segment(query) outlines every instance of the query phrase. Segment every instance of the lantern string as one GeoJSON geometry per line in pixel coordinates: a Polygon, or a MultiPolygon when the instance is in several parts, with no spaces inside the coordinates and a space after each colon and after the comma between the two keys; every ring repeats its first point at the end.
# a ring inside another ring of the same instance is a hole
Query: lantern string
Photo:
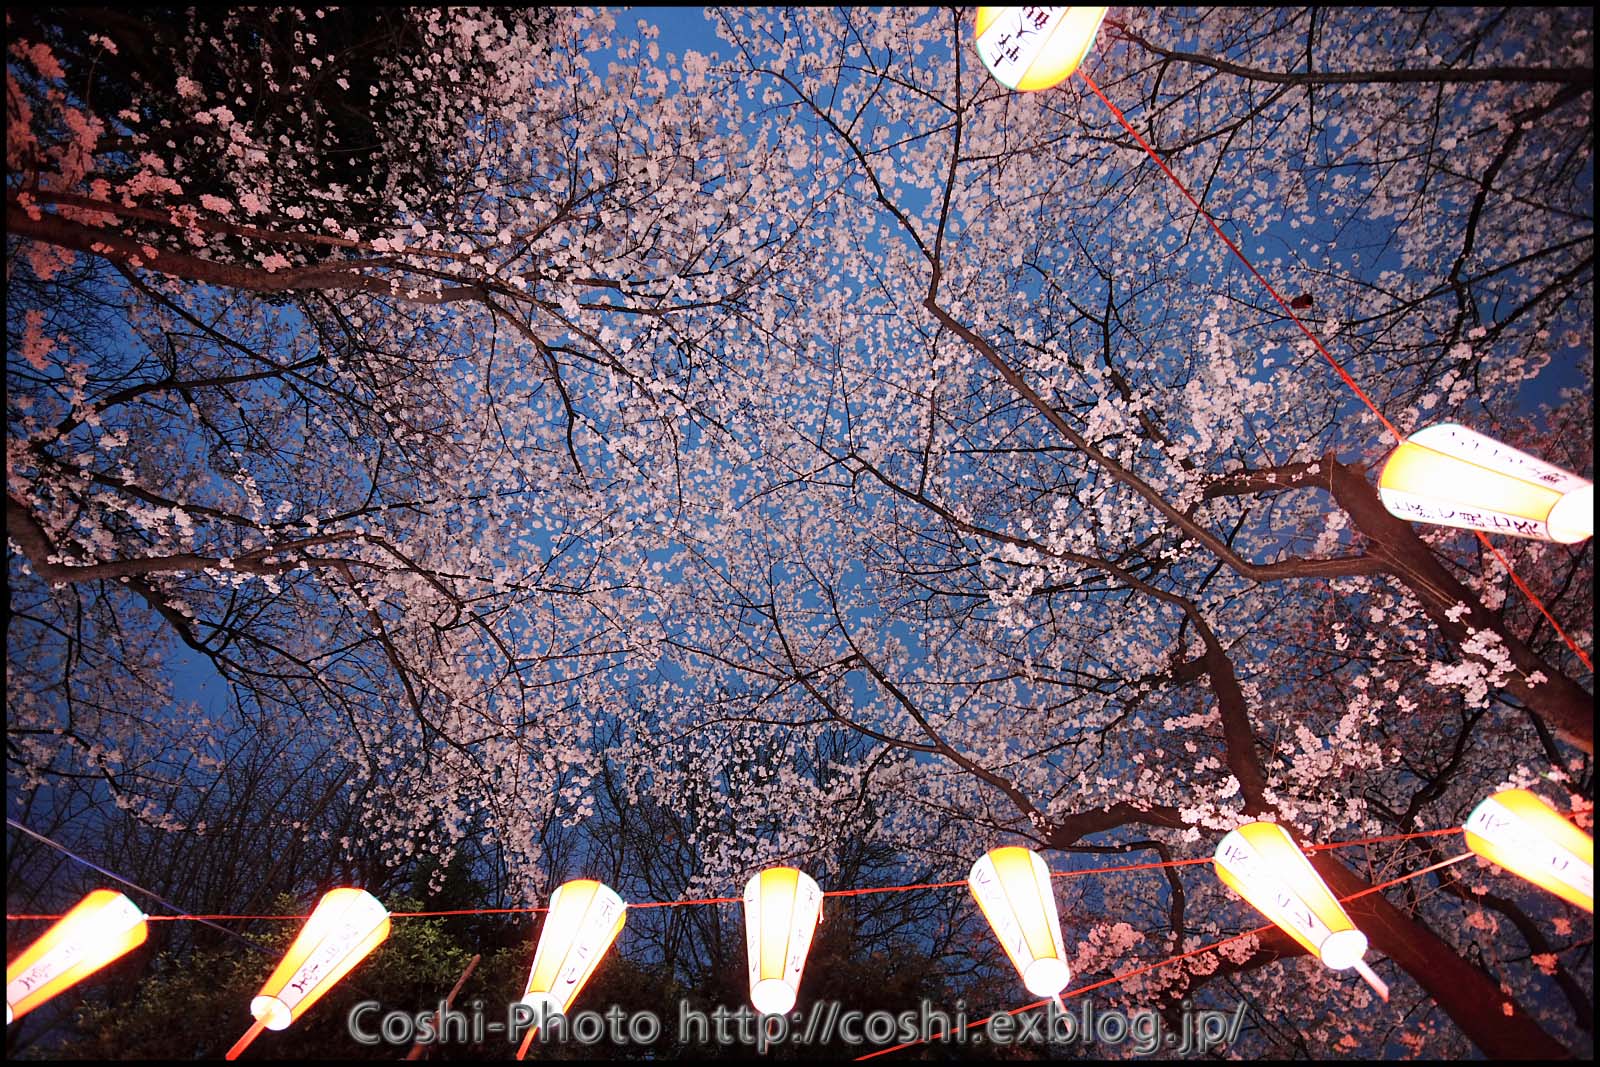
{"type": "MultiPolygon", "coordinates": [[[[27,827],[8,816],[5,822],[11,827],[56,850],[72,860],[152,899],[175,912],[181,913],[182,909],[155,893],[80,856],[51,839],[27,827]]],[[[245,937],[236,931],[219,925],[206,917],[181,915],[170,916],[145,916],[147,920],[177,918],[194,919],[250,946],[254,950],[264,953],[270,951],[245,937]]],[[[61,919],[61,915],[51,916],[27,916],[24,918],[61,919]]],[[[7,922],[13,917],[8,913],[7,922]]]]}
{"type": "Polygon", "coordinates": [[[1111,102],[1084,69],[1080,67],[1078,72],[1088,86],[1107,106],[1122,126],[1138,143],[1207,222],[1217,235],[1282,308],[1285,313],[1311,342],[1338,374],[1397,440],[1402,443],[1405,438],[1314,334],[1295,313],[1291,306],[1256,268],[1176,175],[1128,121],[1121,111],[1111,102]]]}
{"type": "Polygon", "coordinates": [[[836,890],[823,892],[824,897],[847,897],[889,892],[949,888],[968,885],[966,880],[927,883],[899,886],[875,887],[836,890]]]}
{"type": "MultiPolygon", "coordinates": [[[[1375,403],[1293,310],[1291,306],[1257,269],[1176,174],[1168,166],[1081,66],[1077,72],[1092,91],[1108,108],[1120,124],[1144,150],[1208,224],[1212,230],[1265,289],[1350,388],[1372,412],[1399,444],[1406,439],[1381,411],[1375,403]]],[[[1474,531],[1478,537],[1499,558],[1514,582],[1591,673],[1593,669],[1590,659],[1565,631],[1542,602],[1513,570],[1509,562],[1481,531],[1474,531]]]]}
{"type": "Polygon", "coordinates": [[[1304,847],[1306,851],[1318,851],[1373,844],[1394,842],[1461,833],[1461,828],[1455,826],[1437,829],[1336,842],[1309,845],[1304,847]]]}
{"type": "MultiPolygon", "coordinates": [[[[1181,961],[1275,929],[1277,925],[1270,922],[1197,948],[1091,983],[1016,1008],[998,1012],[966,1024],[961,1028],[881,1049],[855,1058],[858,1062],[945,1038],[963,1030],[969,1031],[984,1027],[990,1020],[1002,1015],[1016,1015],[1152,972],[1181,961]]],[[[1341,903],[1346,903],[1405,882],[1470,858],[1474,853],[1466,852],[1449,859],[1377,884],[1339,898],[1341,903]]],[[[1328,848],[1357,843],[1349,842],[1312,847],[1328,848]]],[[[1458,831],[1431,831],[1432,834],[1458,831]]]]}
{"type": "MultiPolygon", "coordinates": [[[[153,893],[141,890],[174,910],[175,914],[146,916],[148,921],[196,921],[212,925],[224,921],[303,921],[311,918],[309,914],[186,914],[153,893]]],[[[1052,872],[1052,879],[1187,866],[1214,862],[1210,856],[1052,872]]],[[[389,912],[390,918],[448,917],[545,913],[549,908],[542,906],[513,907],[389,912]]],[[[1318,851],[1457,834],[1462,832],[1460,826],[1439,829],[1309,845],[1306,851],[1318,851]]],[[[966,880],[950,881],[833,890],[824,892],[823,897],[846,897],[885,893],[965,887],[966,880]]],[[[742,897],[722,896],[665,901],[629,902],[629,909],[662,908],[742,903],[742,897]]],[[[53,921],[62,918],[59,914],[28,914],[6,913],[6,921],[53,921]]],[[[62,849],[64,853],[95,870],[132,886],[129,882],[62,849]]],[[[240,937],[236,932],[217,926],[232,936],[240,937]]]]}
{"type": "Polygon", "coordinates": [[[1539,610],[1568,646],[1592,674],[1593,668],[1590,658],[1566,633],[1538,597],[1515,571],[1507,557],[1491,541],[1482,531],[1474,530],[1477,537],[1494,554],[1518,588],[1539,610]]]}
{"type": "Polygon", "coordinates": [[[629,908],[649,908],[687,906],[737,903],[742,901],[743,897],[729,897],[723,896],[680,900],[672,901],[627,903],[629,908]]]}

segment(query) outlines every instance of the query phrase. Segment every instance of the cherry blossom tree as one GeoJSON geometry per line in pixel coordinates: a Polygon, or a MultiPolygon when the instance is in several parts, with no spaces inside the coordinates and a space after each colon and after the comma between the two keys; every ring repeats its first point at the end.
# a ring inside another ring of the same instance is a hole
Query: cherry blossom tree
{"type": "MultiPolygon", "coordinates": [[[[931,812],[967,811],[969,857],[999,830],[1051,849],[1145,849],[1164,857],[1246,817],[1267,815],[1323,837],[1453,823],[1497,783],[1542,773],[1575,785],[1569,802],[1586,811],[1593,711],[1582,668],[1523,605],[1507,609],[1505,573],[1448,534],[1419,534],[1384,512],[1365,474],[1389,443],[1091,96],[1008,96],[971,65],[958,15],[825,12],[724,16],[735,57],[717,72],[767,109],[766,137],[786,144],[798,180],[830,207],[808,231],[816,251],[782,276],[787,305],[809,313],[722,326],[762,354],[743,363],[755,399],[740,453],[763,456],[773,473],[703,493],[733,504],[656,588],[697,682],[675,727],[693,729],[706,675],[747,679],[744,716],[842,724],[912,758],[895,787],[921,799],[894,826],[910,836],[931,812]]],[[[1590,470],[1587,380],[1523,424],[1519,397],[1561,351],[1585,363],[1592,239],[1528,240],[1587,210],[1571,161],[1587,158],[1587,50],[1509,61],[1525,40],[1566,41],[1559,30],[1521,24],[1493,43],[1482,25],[1326,25],[1307,15],[1243,13],[1113,25],[1100,77],[1148,127],[1159,152],[1202,185],[1209,208],[1293,291],[1317,292],[1318,326],[1402,426],[1453,417],[1488,425],[1576,469],[1590,470]],[[1372,73],[1314,73],[1359,40],[1372,73]],[[1386,85],[1432,82],[1430,97],[1395,97],[1386,85]],[[1455,155],[1389,158],[1397,141],[1455,155]],[[1146,47],[1201,36],[1205,48],[1146,47]]],[[[1512,1001],[1506,979],[1473,966],[1445,940],[1461,910],[1403,911],[1378,896],[1357,907],[1379,946],[1485,1051],[1562,1050],[1512,1001]]],[[[1515,553],[1524,568],[1558,576],[1545,587],[1582,642],[1590,548],[1515,553]]],[[[1133,930],[1168,928],[1167,952],[1200,944],[1191,910],[1225,911],[1225,892],[1154,878],[1164,909],[1133,930]]],[[[1218,967],[1213,956],[1129,991],[1178,998],[1218,967]]],[[[1095,914],[1087,944],[1129,949],[1128,927],[1095,914]]],[[[1314,1025],[1328,1043],[1371,1040],[1341,1012],[1314,1025]]],[[[1368,884],[1326,855],[1317,862],[1343,893],[1368,884]]],[[[1287,946],[1267,938],[1234,973],[1283,956],[1287,946]]]]}
{"type": "MultiPolygon", "coordinates": [[[[958,877],[991,844],[1022,839],[1069,867],[1081,856],[1206,857],[1223,830],[1265,816],[1314,841],[1450,827],[1495,787],[1536,782],[1590,824],[1593,676],[1475,539],[1390,517],[1371,482],[1392,440],[1094,95],[1076,81],[1044,94],[1008,94],[972,51],[970,13],[896,10],[713,11],[725,44],[713,54],[664,55],[650,26],[618,31],[613,13],[559,9],[552,15],[450,10],[393,15],[386,44],[306,13],[273,17],[269,48],[251,15],[193,21],[162,40],[172,85],[144,66],[112,92],[94,66],[129,43],[63,16],[18,23],[8,59],[8,748],[16,789],[91,774],[117,803],[166,830],[193,827],[198,806],[178,800],[236,757],[225,737],[268,746],[287,769],[315,767],[386,865],[466,846],[509,896],[536,896],[582,857],[602,857],[642,893],[721,893],[768,861],[813,863],[825,877],[889,876],[859,845],[899,855],[903,877],[958,877]],[[377,141],[366,183],[326,158],[343,133],[338,89],[377,141]],[[243,73],[259,52],[273,105],[252,116],[206,61],[243,73]],[[194,706],[185,671],[226,684],[225,709],[194,706]]],[[[1457,419],[1573,470],[1592,472],[1592,32],[1579,11],[1113,10],[1089,64],[1092,76],[1399,429],[1457,419]]],[[[1251,1000],[1255,1051],[1530,1055],[1590,1049],[1592,922],[1483,867],[1459,866],[1351,904],[1397,990],[1389,1009],[1272,934],[1168,965],[1116,988],[1133,1005],[1251,1000]]],[[[1077,973],[1107,975],[1220,940],[1256,919],[1201,866],[1063,883],[1077,973]]],[[[1579,648],[1591,648],[1593,547],[1497,542],[1579,648]]],[[[1448,856],[1427,839],[1316,857],[1343,895],[1448,856]]],[[[993,968],[993,954],[944,931],[926,950],[951,968],[993,968]]],[[[694,967],[714,970],[723,932],[686,918],[658,941],[709,946],[694,967]]]]}
{"type": "MultiPolygon", "coordinates": [[[[146,716],[144,704],[170,705],[174,639],[231,688],[230,714],[333,732],[339,758],[379,785],[366,795],[370,817],[405,840],[431,826],[448,848],[481,813],[510,850],[524,849],[558,804],[576,806],[597,758],[584,741],[614,699],[597,678],[629,651],[605,562],[610,544],[659,507],[626,499],[633,472],[671,469],[680,416],[702,419],[703,399],[681,393],[669,374],[698,342],[660,325],[704,283],[745,285],[768,269],[770,235],[745,226],[735,207],[764,192],[732,162],[747,159],[731,117],[674,94],[661,66],[624,66],[647,43],[635,38],[602,77],[587,56],[608,43],[609,16],[428,14],[410,25],[426,55],[382,58],[370,84],[340,87],[390,101],[391,162],[427,143],[447,146],[444,183],[408,203],[392,168],[347,222],[318,204],[349,202],[351,192],[267,139],[278,126],[233,114],[237,90],[176,66],[172,91],[195,125],[228,133],[201,186],[238,189],[237,203],[188,189],[169,109],[93,110],[92,57],[119,47],[109,37],[79,42],[71,72],[44,41],[14,40],[9,76],[10,385],[8,526],[27,623],[13,632],[10,737],[24,781],[91,766],[126,804],[184,778],[162,762],[184,757],[218,727],[203,711],[146,716]],[[643,328],[591,333],[584,317],[605,310],[643,328]]],[[[347,57],[321,49],[308,14],[276,98],[319,100],[347,57]]],[[[219,28],[202,21],[168,55],[200,66],[213,52],[239,55],[255,31],[243,15],[219,28]]],[[[642,477],[630,491],[643,501],[656,486],[642,477]]]]}

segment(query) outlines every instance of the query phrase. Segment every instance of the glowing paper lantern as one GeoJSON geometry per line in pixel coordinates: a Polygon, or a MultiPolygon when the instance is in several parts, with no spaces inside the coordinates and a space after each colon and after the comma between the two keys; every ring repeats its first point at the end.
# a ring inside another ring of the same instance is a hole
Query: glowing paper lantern
{"type": "Polygon", "coordinates": [[[360,888],[335,888],[324,895],[274,971],[251,1002],[250,1010],[256,1021],[225,1058],[235,1060],[263,1029],[282,1030],[289,1026],[388,937],[391,925],[388,911],[376,898],[360,888]]]}
{"type": "Polygon", "coordinates": [[[970,890],[1031,994],[1055,997],[1071,981],[1048,867],[1040,856],[1027,848],[1011,846],[991,850],[973,865],[968,880],[970,890]]]}
{"type": "Polygon", "coordinates": [[[1090,48],[1107,9],[1103,7],[1026,6],[1020,7],[980,6],[976,18],[976,45],[981,59],[998,82],[1010,89],[1023,91],[1044,90],[1061,83],[1075,71],[1090,48]]]}
{"type": "MultiPolygon", "coordinates": [[[[595,880],[572,880],[558,887],[553,893],[522,1002],[532,1009],[536,1020],[543,1014],[565,1014],[625,924],[626,905],[612,889],[595,880]]],[[[516,1058],[522,1059],[538,1027],[527,1033],[516,1058]]]]}
{"type": "Polygon", "coordinates": [[[91,892],[8,965],[6,983],[6,1025],[145,942],[147,935],[146,915],[123,894],[105,888],[91,892]]]}
{"type": "Polygon", "coordinates": [[[1215,870],[1222,881],[1291,936],[1327,966],[1336,970],[1355,969],[1386,1002],[1389,988],[1363,960],[1368,944],[1366,936],[1354,926],[1342,906],[1284,828],[1269,822],[1253,822],[1230,831],[1219,844],[1214,857],[1215,870]]]}
{"type": "Polygon", "coordinates": [[[1592,482],[1456,424],[1443,423],[1415,432],[1391,454],[1378,479],[1380,495],[1389,512],[1405,520],[1503,533],[1526,538],[1568,543],[1583,542],[1593,535],[1594,492],[1592,482]]]}
{"type": "Polygon", "coordinates": [[[753,876],[744,887],[744,905],[752,1005],[763,1014],[783,1014],[794,1006],[808,951],[821,915],[823,895],[816,881],[793,867],[773,867],[753,876]]]}
{"type": "Polygon", "coordinates": [[[1593,840],[1529,790],[1512,789],[1488,797],[1475,808],[1464,825],[1466,843],[1473,852],[1587,910],[1593,912],[1593,840]]]}

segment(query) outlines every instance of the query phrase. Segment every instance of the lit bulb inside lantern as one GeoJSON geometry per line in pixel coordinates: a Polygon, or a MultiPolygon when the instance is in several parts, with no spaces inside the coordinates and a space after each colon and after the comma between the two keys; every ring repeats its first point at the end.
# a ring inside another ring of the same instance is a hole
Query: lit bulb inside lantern
{"type": "Polygon", "coordinates": [[[1360,930],[1354,928],[1331,932],[1322,942],[1318,951],[1321,961],[1330,968],[1336,970],[1344,970],[1354,968],[1363,961],[1368,947],[1368,940],[1360,930]]]}
{"type": "Polygon", "coordinates": [[[976,46],[982,61],[997,81],[1009,89],[1035,92],[1056,86],[1074,73],[1094,42],[1097,31],[1108,9],[1104,7],[1014,7],[980,6],[976,16],[976,46]]]}
{"type": "Polygon", "coordinates": [[[1567,491],[1551,509],[1546,521],[1552,540],[1561,543],[1577,543],[1592,537],[1594,526],[1594,485],[1586,482],[1577,488],[1567,491]]]}
{"type": "Polygon", "coordinates": [[[1447,422],[1416,431],[1391,453],[1379,477],[1379,494],[1390,513],[1407,520],[1564,543],[1578,543],[1592,537],[1594,502],[1592,482],[1461,426],[1447,422]]]}

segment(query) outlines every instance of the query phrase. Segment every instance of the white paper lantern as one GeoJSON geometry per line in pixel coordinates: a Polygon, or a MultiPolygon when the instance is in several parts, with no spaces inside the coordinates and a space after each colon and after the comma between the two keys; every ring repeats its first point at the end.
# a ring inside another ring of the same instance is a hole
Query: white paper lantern
{"type": "Polygon", "coordinates": [[[1580,907],[1593,912],[1593,840],[1535,794],[1525,789],[1505,790],[1481,801],[1464,824],[1466,844],[1472,851],[1580,907]]]}
{"type": "Polygon", "coordinates": [[[101,888],[87,895],[8,965],[6,983],[6,1025],[124,955],[147,940],[147,916],[123,893],[101,888]]]}
{"type": "Polygon", "coordinates": [[[249,1005],[256,1022],[226,1055],[226,1060],[236,1059],[264,1029],[283,1030],[296,1020],[387,937],[392,923],[385,906],[365,890],[343,886],[326,892],[276,968],[249,1005]]]}
{"type": "Polygon", "coordinates": [[[1230,831],[1219,844],[1214,857],[1215,870],[1221,880],[1333,970],[1355,969],[1387,1002],[1388,987],[1363,960],[1369,943],[1286,830],[1273,822],[1253,822],[1230,831]]]}
{"type": "Polygon", "coordinates": [[[533,1008],[537,1016],[542,1007],[548,1014],[565,1013],[622,929],[627,906],[614,891],[596,880],[574,880],[563,884],[553,893],[522,1002],[533,1008]]]}
{"type": "Polygon", "coordinates": [[[1443,423],[1415,432],[1391,453],[1379,477],[1379,493],[1387,509],[1401,519],[1563,543],[1578,543],[1593,536],[1594,487],[1590,481],[1457,424],[1443,423]]]}
{"type": "Polygon", "coordinates": [[[794,1006],[809,948],[821,916],[823,894],[816,881],[793,867],[773,867],[754,875],[745,885],[744,896],[748,964],[752,1005],[763,1014],[784,1014],[794,1006]]]}
{"type": "Polygon", "coordinates": [[[983,63],[998,82],[1012,90],[1033,91],[1051,88],[1068,78],[1076,70],[1091,47],[1107,7],[1026,6],[1010,7],[980,6],[976,16],[976,46],[983,63]]]}
{"type": "Polygon", "coordinates": [[[1029,991],[1035,995],[1056,997],[1071,979],[1048,867],[1038,854],[1026,848],[1011,846],[991,850],[973,865],[968,880],[970,890],[1029,991]]]}

